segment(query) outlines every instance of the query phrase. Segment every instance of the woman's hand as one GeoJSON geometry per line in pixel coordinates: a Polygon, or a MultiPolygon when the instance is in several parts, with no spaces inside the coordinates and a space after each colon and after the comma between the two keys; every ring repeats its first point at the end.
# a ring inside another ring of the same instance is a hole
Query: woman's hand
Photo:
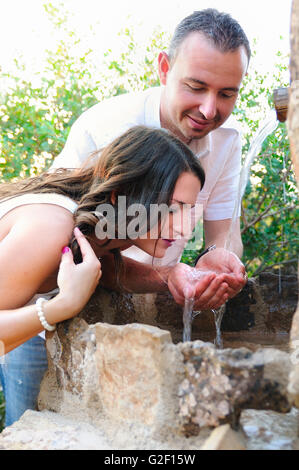
{"type": "Polygon", "coordinates": [[[170,272],[168,276],[168,287],[177,304],[184,306],[185,298],[194,298],[195,301],[194,308],[198,310],[205,310],[213,308],[218,308],[228,300],[228,284],[225,282],[226,274],[218,274],[209,270],[205,271],[200,271],[183,263],[178,263],[170,272]]]}
{"type": "Polygon", "coordinates": [[[94,252],[89,243],[79,229],[76,227],[74,230],[74,234],[79,244],[82,256],[82,263],[75,265],[73,260],[73,256],[71,251],[68,247],[64,248],[57,279],[57,283],[60,290],[58,296],[64,303],[69,313],[69,317],[72,317],[81,311],[88,301],[95,290],[102,275],[101,264],[94,252]]]}

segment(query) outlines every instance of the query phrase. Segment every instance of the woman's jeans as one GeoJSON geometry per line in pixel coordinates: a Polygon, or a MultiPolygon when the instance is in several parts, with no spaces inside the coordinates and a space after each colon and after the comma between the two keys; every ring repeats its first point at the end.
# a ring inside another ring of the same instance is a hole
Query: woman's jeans
{"type": "Polygon", "coordinates": [[[48,367],[46,352],[45,341],[42,337],[36,336],[10,352],[0,359],[0,378],[2,385],[6,402],[6,407],[5,426],[9,426],[19,419],[27,409],[36,409],[37,398],[43,376],[48,367]]]}

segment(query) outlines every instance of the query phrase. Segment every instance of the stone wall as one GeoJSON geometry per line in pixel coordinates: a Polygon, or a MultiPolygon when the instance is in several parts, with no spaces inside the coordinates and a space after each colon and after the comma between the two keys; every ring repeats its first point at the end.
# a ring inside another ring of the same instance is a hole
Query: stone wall
{"type": "Polygon", "coordinates": [[[47,344],[49,368],[42,383],[39,399],[39,408],[54,411],[74,419],[90,419],[93,424],[105,420],[118,426],[141,426],[153,435],[176,433],[184,435],[198,435],[202,428],[213,427],[228,423],[236,427],[242,409],[270,409],[281,412],[290,411],[287,390],[290,361],[287,353],[273,349],[261,349],[254,353],[245,348],[237,349],[217,350],[214,345],[199,341],[174,345],[168,332],[155,327],[137,324],[119,326],[100,323],[89,325],[83,320],[77,318],[59,325],[57,331],[48,335],[47,344]]]}
{"type": "MultiPolygon", "coordinates": [[[[253,428],[241,414],[250,410],[271,410],[276,413],[288,413],[291,409],[287,391],[290,366],[289,354],[275,349],[263,349],[253,352],[245,348],[217,350],[213,344],[198,341],[173,345],[169,332],[148,325],[132,324],[119,326],[102,323],[89,325],[82,319],[76,318],[58,325],[57,331],[47,334],[47,345],[49,368],[43,380],[39,397],[39,412],[26,412],[19,422],[4,431],[0,437],[0,448],[21,449],[43,448],[54,449],[198,449],[245,449],[252,444],[243,427],[253,428]]],[[[293,427],[287,448],[297,447],[297,430],[293,427]]],[[[286,422],[293,418],[286,415],[286,422]]],[[[261,438],[260,447],[265,442],[261,438]]]]}
{"type": "MultiPolygon", "coordinates": [[[[253,335],[264,335],[272,333],[289,333],[298,299],[298,282],[296,274],[283,274],[280,278],[278,274],[269,272],[249,280],[242,292],[226,304],[226,308],[222,323],[222,330],[228,332],[249,332],[253,335]]],[[[100,322],[120,325],[132,323],[140,323],[158,327],[170,332],[172,339],[175,344],[183,340],[183,322],[182,307],[176,304],[170,293],[146,294],[127,294],[110,291],[99,287],[83,311],[78,315],[89,324],[100,322]]],[[[208,340],[213,341],[215,334],[214,314],[210,311],[204,311],[194,319],[192,326],[192,339],[208,340]]]]}

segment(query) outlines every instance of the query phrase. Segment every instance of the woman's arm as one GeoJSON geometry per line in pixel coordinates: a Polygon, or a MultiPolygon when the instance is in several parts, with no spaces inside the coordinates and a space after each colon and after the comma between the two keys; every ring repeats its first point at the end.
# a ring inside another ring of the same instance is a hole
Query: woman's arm
{"type": "Polygon", "coordinates": [[[15,224],[10,232],[0,243],[0,340],[6,352],[23,343],[43,330],[37,315],[37,307],[34,305],[23,307],[38,291],[39,286],[55,271],[60,264],[57,281],[60,292],[57,296],[44,304],[43,309],[46,320],[51,324],[71,318],[79,312],[87,302],[95,289],[101,276],[101,266],[91,247],[81,232],[76,229],[74,232],[81,249],[83,260],[81,264],[75,265],[70,251],[63,254],[61,260],[61,248],[68,243],[71,231],[67,228],[65,223],[61,225],[47,217],[43,220],[43,214],[39,214],[38,220],[33,216],[29,224],[24,220],[20,220],[15,224]]]}
{"type": "MultiPolygon", "coordinates": [[[[41,324],[38,317],[36,305],[32,305],[12,310],[0,310],[0,340],[4,345],[4,353],[6,353],[38,334],[44,329],[41,324]]],[[[54,324],[58,322],[72,317],[74,313],[70,304],[64,300],[59,294],[55,297],[44,304],[43,312],[49,324],[54,324]]]]}

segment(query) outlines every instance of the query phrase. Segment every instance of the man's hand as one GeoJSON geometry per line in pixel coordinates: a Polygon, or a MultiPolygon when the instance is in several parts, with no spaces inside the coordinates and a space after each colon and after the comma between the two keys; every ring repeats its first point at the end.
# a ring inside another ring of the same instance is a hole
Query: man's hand
{"type": "Polygon", "coordinates": [[[207,310],[213,308],[218,308],[228,300],[229,296],[228,291],[229,287],[225,280],[227,274],[217,274],[216,272],[206,271],[200,271],[185,264],[179,263],[171,270],[168,276],[168,284],[169,290],[178,304],[184,305],[185,298],[194,298],[195,300],[194,308],[201,310],[207,310]]]}
{"type": "Polygon", "coordinates": [[[230,298],[231,298],[238,294],[244,287],[247,281],[247,276],[245,272],[245,267],[238,257],[232,252],[228,251],[223,248],[219,248],[209,252],[200,258],[195,268],[202,271],[211,271],[220,274],[225,274],[224,280],[228,285],[227,292],[230,298]]]}

